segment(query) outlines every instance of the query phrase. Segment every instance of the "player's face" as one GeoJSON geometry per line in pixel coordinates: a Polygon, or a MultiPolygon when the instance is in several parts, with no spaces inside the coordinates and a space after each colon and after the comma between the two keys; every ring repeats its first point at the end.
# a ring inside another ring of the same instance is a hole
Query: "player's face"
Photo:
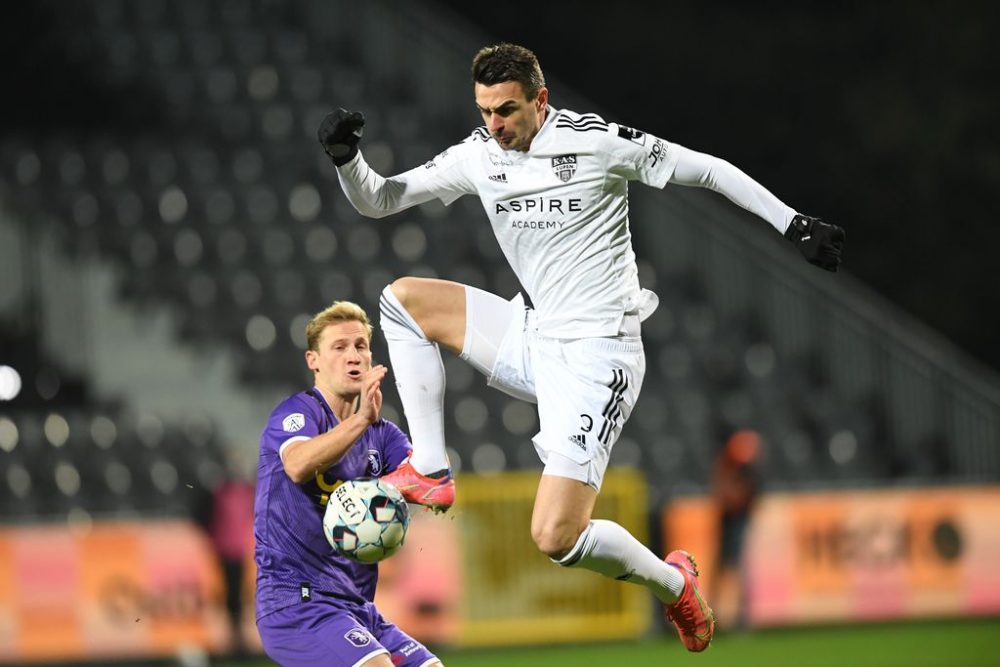
{"type": "Polygon", "coordinates": [[[363,373],[371,368],[372,359],[369,339],[366,328],[361,322],[347,321],[328,325],[320,336],[316,350],[310,350],[306,352],[307,365],[316,373],[316,383],[337,396],[352,397],[361,393],[363,373]]]}
{"type": "Polygon", "coordinates": [[[533,139],[538,132],[544,119],[547,102],[547,88],[541,88],[534,100],[527,100],[521,83],[514,81],[510,81],[488,86],[477,82],[474,89],[476,104],[488,130],[503,150],[527,151],[533,139]]]}

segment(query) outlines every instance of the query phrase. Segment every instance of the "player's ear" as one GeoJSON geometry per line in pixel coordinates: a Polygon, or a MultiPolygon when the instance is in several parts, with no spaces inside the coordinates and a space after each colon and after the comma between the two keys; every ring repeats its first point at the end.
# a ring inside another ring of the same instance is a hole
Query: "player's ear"
{"type": "Polygon", "coordinates": [[[541,87],[536,96],[536,108],[540,111],[544,109],[547,105],[548,99],[548,91],[546,87],[541,87]]]}
{"type": "Polygon", "coordinates": [[[306,363],[308,368],[314,372],[318,372],[318,362],[317,364],[318,356],[315,350],[306,350],[304,354],[306,363]]]}

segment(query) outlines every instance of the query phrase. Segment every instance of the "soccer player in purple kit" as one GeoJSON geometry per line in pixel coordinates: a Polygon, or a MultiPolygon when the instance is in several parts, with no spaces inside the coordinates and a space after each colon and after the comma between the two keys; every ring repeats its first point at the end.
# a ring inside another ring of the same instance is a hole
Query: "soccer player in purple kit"
{"type": "Polygon", "coordinates": [[[422,645],[382,617],[373,602],[378,575],[378,564],[358,564],[334,552],[321,528],[326,499],[337,483],[351,479],[377,477],[395,469],[408,455],[412,446],[404,433],[394,424],[380,417],[382,398],[380,384],[387,372],[385,365],[372,365],[371,343],[372,327],[364,310],[354,303],[339,301],[315,315],[306,327],[308,348],[304,359],[316,378],[314,387],[286,398],[271,415],[261,437],[254,515],[256,547],[256,622],[267,655],[281,666],[420,667],[441,666],[441,662],[422,645]]]}

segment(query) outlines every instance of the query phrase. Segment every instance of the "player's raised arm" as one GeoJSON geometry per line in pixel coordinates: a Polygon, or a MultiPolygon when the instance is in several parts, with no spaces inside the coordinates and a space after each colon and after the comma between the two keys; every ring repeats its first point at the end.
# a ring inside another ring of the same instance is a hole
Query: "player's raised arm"
{"type": "Polygon", "coordinates": [[[682,185],[704,187],[723,195],[738,205],[764,219],[796,246],[808,261],[828,271],[836,271],[840,263],[845,237],[845,231],[837,225],[826,223],[818,218],[802,215],[786,205],[768,190],[731,163],[704,153],[697,152],[673,143],[669,149],[675,153],[676,165],[670,181],[682,185]]]}
{"type": "Polygon", "coordinates": [[[427,185],[426,180],[417,168],[386,179],[373,170],[366,162],[358,147],[362,136],[365,119],[363,113],[339,108],[326,116],[318,130],[318,139],[324,150],[336,166],[341,186],[348,199],[358,212],[367,217],[381,218],[433,199],[437,195],[427,185]]]}

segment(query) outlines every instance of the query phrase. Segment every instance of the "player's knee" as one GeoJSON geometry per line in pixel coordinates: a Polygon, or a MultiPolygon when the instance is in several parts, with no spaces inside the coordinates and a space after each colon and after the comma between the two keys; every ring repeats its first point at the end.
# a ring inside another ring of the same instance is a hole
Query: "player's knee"
{"type": "Polygon", "coordinates": [[[419,298],[420,292],[420,279],[412,277],[401,277],[392,282],[389,287],[397,299],[408,311],[412,312],[419,298]]]}
{"type": "Polygon", "coordinates": [[[566,522],[558,522],[549,524],[540,524],[532,527],[532,538],[538,549],[551,559],[558,560],[569,554],[578,541],[581,531],[576,527],[566,522]]]}

